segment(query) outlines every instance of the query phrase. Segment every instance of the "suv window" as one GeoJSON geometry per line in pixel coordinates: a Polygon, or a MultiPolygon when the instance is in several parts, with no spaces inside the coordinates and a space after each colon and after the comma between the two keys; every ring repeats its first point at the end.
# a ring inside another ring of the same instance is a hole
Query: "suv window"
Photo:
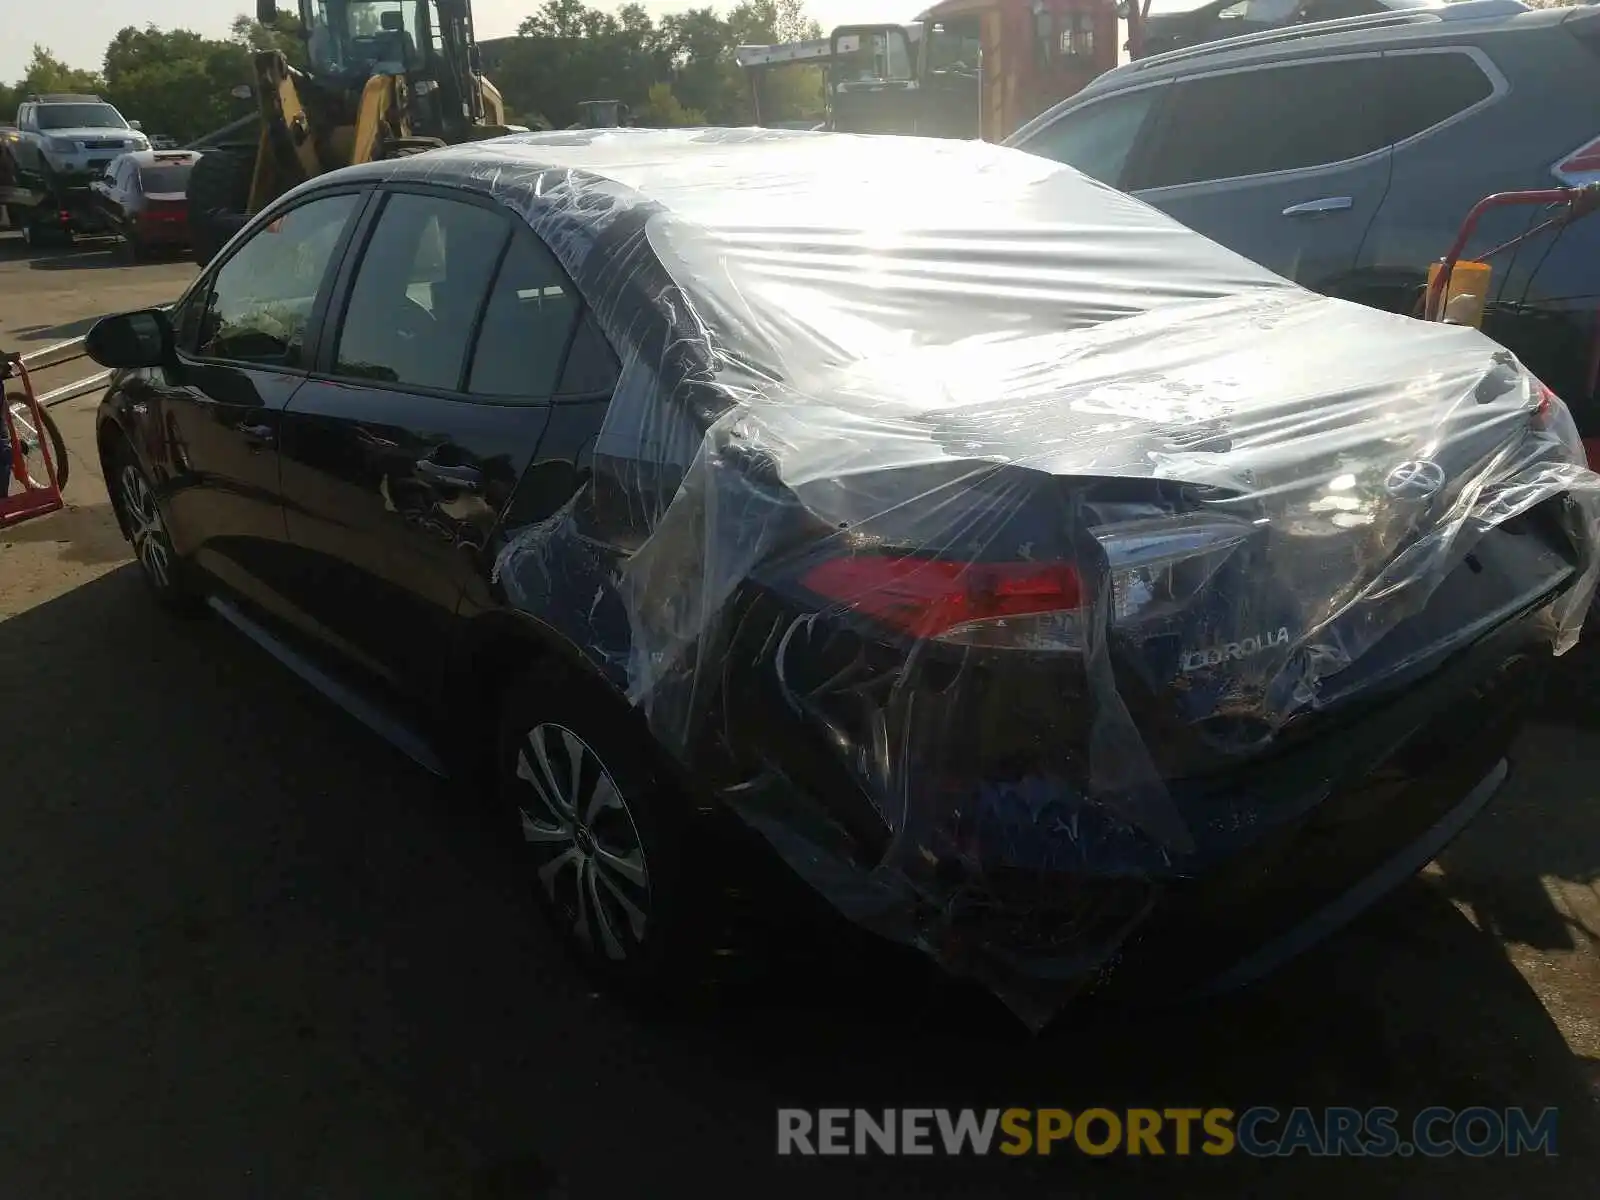
{"type": "Polygon", "coordinates": [[[390,196],[363,255],[340,331],[335,370],[341,375],[441,390],[459,390],[472,332],[511,226],[498,212],[464,202],[399,192],[390,196]]]}
{"type": "Polygon", "coordinates": [[[1481,102],[1493,94],[1494,85],[1477,62],[1469,55],[1457,52],[1435,52],[1395,55],[1384,59],[1385,72],[1390,78],[1387,105],[1390,111],[1390,141],[1398,142],[1430,128],[1481,102]]]}
{"type": "Polygon", "coordinates": [[[499,271],[485,314],[467,389],[479,396],[547,398],[555,389],[556,380],[580,305],[571,285],[548,249],[530,235],[516,236],[499,271]]]}
{"type": "Polygon", "coordinates": [[[1086,105],[1063,116],[1039,131],[1019,147],[1025,151],[1068,165],[1105,184],[1118,186],[1130,154],[1149,115],[1163,89],[1158,86],[1120,93],[1086,105]]]}
{"type": "Polygon", "coordinates": [[[1353,159],[1391,144],[1385,105],[1381,101],[1381,60],[1377,57],[1322,61],[1188,78],[1173,83],[1163,119],[1131,189],[1139,190],[1314,167],[1353,159]]]}
{"type": "Polygon", "coordinates": [[[292,209],[259,229],[218,269],[209,289],[197,333],[199,356],[286,366],[301,366],[304,332],[342,232],[362,197],[343,194],[316,199],[292,209]]]}

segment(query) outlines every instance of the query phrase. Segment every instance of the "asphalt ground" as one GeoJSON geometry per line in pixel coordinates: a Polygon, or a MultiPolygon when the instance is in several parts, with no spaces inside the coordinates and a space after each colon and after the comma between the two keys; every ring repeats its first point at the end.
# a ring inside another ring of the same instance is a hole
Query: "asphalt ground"
{"type": "MultiPolygon", "coordinates": [[[[1600,657],[1580,647],[1520,745],[1511,784],[1437,864],[1345,931],[1255,989],[1202,1007],[1059,1023],[1035,1040],[994,1003],[861,941],[801,925],[778,933],[691,1012],[638,1012],[596,996],[550,944],[495,829],[472,799],[422,774],[217,620],[173,621],[149,604],[112,519],[92,451],[93,395],[56,408],[73,459],[67,511],[0,533],[0,703],[9,736],[0,769],[0,1196],[21,1198],[610,1197],[689,1187],[706,1194],[992,1196],[1573,1197],[1600,1196],[1600,803],[1600,657]],[[1559,1108],[1558,1156],[1342,1159],[1087,1155],[1068,1149],[1022,1159],[777,1159],[775,1108],[1289,1106],[1559,1108]]],[[[104,245],[34,257],[0,234],[0,345],[35,349],[82,331],[96,314],[171,300],[193,270],[183,263],[127,267],[104,245]]],[[[82,363],[40,380],[47,387],[88,371],[82,363]]]]}

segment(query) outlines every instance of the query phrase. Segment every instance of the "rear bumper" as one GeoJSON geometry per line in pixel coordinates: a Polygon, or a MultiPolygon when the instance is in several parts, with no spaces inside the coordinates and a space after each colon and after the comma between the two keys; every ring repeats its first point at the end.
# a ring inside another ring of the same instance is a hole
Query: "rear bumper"
{"type": "Polygon", "coordinates": [[[1304,920],[1212,977],[1191,994],[1196,998],[1228,992],[1255,982],[1344,926],[1420,871],[1458,835],[1485,808],[1508,779],[1511,764],[1503,758],[1459,802],[1417,840],[1403,847],[1398,853],[1342,894],[1307,916],[1304,920]]]}
{"type": "MultiPolygon", "coordinates": [[[[782,765],[761,787],[723,795],[793,869],[844,914],[881,934],[922,948],[955,973],[978,976],[1031,1023],[1049,1018],[1067,998],[1088,993],[1133,1003],[1238,987],[1320,940],[1418,871],[1485,806],[1506,776],[1510,747],[1552,668],[1545,599],[1457,650],[1425,676],[1346,713],[1311,713],[1303,735],[1286,726],[1275,753],[1239,762],[1209,777],[1166,780],[1166,794],[1194,838],[1193,852],[1175,855],[1090,803],[1057,775],[970,788],[970,776],[944,799],[923,787],[902,794],[929,807],[904,813],[883,842],[853,839],[840,788],[822,789],[814,765],[828,757],[823,746],[767,746],[769,762],[782,765]]],[[[979,727],[940,722],[950,744],[990,741],[979,727]]],[[[1007,707],[1016,725],[1037,698],[1012,693],[1007,707]]],[[[740,695],[743,716],[761,712],[757,693],[740,695]]],[[[758,723],[767,731],[795,726],[770,719],[758,723]]]]}

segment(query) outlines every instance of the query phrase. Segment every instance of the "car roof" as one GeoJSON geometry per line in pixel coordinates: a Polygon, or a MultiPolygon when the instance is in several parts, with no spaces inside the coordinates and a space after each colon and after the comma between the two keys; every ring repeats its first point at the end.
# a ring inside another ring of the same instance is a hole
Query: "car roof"
{"type": "Polygon", "coordinates": [[[296,189],[284,202],[357,181],[428,184],[490,196],[522,218],[550,247],[617,345],[632,334],[632,313],[654,311],[660,325],[705,321],[719,328],[729,356],[783,374],[780,364],[855,361],[894,338],[911,345],[1090,325],[1181,303],[1301,289],[1144,204],[1050,160],[980,141],[763,129],[623,129],[517,134],[334,171],[296,189]],[[1141,252],[1112,258],[1083,252],[1121,234],[1141,252]],[[876,284],[870,304],[852,300],[865,271],[876,284]]]}
{"type": "Polygon", "coordinates": [[[1532,9],[1518,0],[1459,0],[1438,8],[1412,9],[1292,26],[1187,47],[1125,64],[1096,78],[1071,101],[1132,85],[1208,70],[1324,54],[1334,50],[1377,49],[1416,44],[1427,44],[1562,24],[1582,9],[1564,8],[1532,9]]]}

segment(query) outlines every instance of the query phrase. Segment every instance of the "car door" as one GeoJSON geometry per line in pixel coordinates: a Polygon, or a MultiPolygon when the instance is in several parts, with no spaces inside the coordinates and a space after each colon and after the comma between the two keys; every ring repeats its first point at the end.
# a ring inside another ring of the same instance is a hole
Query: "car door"
{"type": "Polygon", "coordinates": [[[114,160],[90,185],[90,205],[96,226],[113,230],[117,228],[114,204],[114,197],[120,165],[119,161],[114,160]]]}
{"type": "Polygon", "coordinates": [[[296,556],[296,595],[310,628],[335,649],[391,686],[423,701],[436,695],[465,585],[488,570],[483,557],[492,529],[533,457],[549,419],[551,399],[579,310],[578,299],[549,251],[522,222],[490,199],[452,191],[397,186],[389,190],[362,235],[366,248],[346,272],[342,317],[324,347],[318,374],[295,395],[286,417],[282,456],[287,521],[296,556]]]}
{"type": "Polygon", "coordinates": [[[135,402],[153,406],[163,443],[157,458],[174,547],[233,590],[275,609],[287,532],[280,503],[277,440],[285,405],[306,377],[319,313],[327,304],[336,267],[367,193],[346,190],[306,196],[256,228],[227,258],[214,264],[183,299],[176,314],[176,362],[129,386],[135,402]]]}
{"type": "Polygon", "coordinates": [[[1381,55],[1353,54],[1210,72],[1177,78],[1171,84],[1155,125],[1148,131],[1124,177],[1122,186],[1186,225],[1286,277],[1315,289],[1350,270],[1389,187],[1392,157],[1382,87],[1381,55]]]}
{"type": "Polygon", "coordinates": [[[125,234],[128,211],[128,196],[130,179],[136,178],[136,169],[131,159],[124,158],[112,161],[103,178],[94,185],[95,204],[100,209],[103,226],[110,231],[125,234]]]}
{"type": "Polygon", "coordinates": [[[39,170],[40,161],[39,148],[37,144],[37,128],[34,116],[36,106],[32,104],[24,104],[19,109],[17,120],[18,137],[13,143],[18,170],[32,173],[39,170]]]}

